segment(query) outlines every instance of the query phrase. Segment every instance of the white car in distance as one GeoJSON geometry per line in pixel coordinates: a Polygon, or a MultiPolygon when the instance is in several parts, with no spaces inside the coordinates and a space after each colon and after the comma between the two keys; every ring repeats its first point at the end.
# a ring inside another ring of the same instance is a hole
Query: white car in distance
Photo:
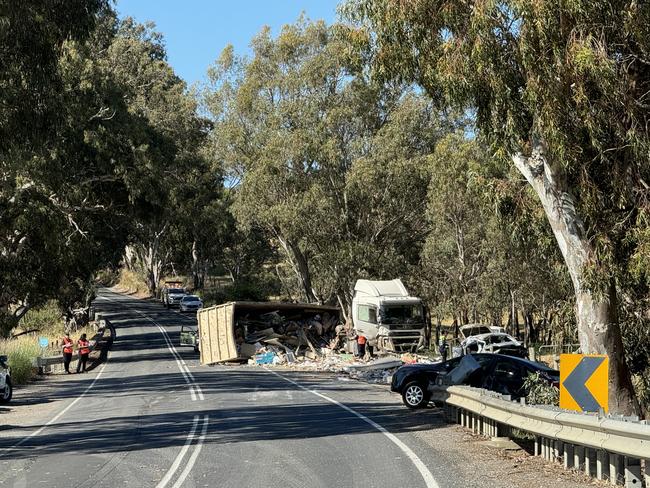
{"type": "Polygon", "coordinates": [[[179,308],[180,312],[195,312],[203,307],[203,302],[198,296],[194,295],[186,295],[181,298],[179,304],[179,308]]]}

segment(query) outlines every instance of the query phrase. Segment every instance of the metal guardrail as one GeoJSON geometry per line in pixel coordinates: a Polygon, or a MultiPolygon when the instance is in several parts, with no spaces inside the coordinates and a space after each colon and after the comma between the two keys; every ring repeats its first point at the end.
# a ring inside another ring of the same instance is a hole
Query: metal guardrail
{"type": "MultiPolygon", "coordinates": [[[[97,332],[89,342],[91,342],[89,348],[91,352],[101,347],[104,340],[110,340],[114,337],[113,328],[108,321],[101,319],[97,316],[97,321],[101,324],[97,332]],[[110,333],[110,337],[108,339],[104,336],[108,329],[110,333]]],[[[61,353],[56,355],[40,357],[36,357],[34,366],[39,368],[39,372],[45,372],[46,368],[51,370],[53,366],[63,365],[63,357],[61,353]]],[[[74,351],[71,362],[78,361],[79,355],[78,351],[74,351]]]]}
{"type": "Polygon", "coordinates": [[[600,479],[609,479],[612,484],[625,483],[625,487],[650,488],[650,426],[648,422],[618,417],[576,413],[549,406],[533,406],[511,401],[507,397],[485,390],[463,386],[450,386],[432,388],[432,401],[443,403],[447,419],[471,429],[474,433],[492,437],[509,436],[513,428],[533,434],[535,438],[535,455],[543,456],[546,460],[563,462],[565,469],[575,469],[600,479]]]}

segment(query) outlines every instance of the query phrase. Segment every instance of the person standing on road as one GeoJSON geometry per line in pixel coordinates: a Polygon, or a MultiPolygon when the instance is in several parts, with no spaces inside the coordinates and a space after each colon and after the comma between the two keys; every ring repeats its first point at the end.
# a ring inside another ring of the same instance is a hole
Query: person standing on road
{"type": "Polygon", "coordinates": [[[442,361],[444,362],[447,360],[448,354],[448,345],[446,337],[446,334],[442,336],[439,347],[439,351],[442,357],[442,361]]]}
{"type": "Polygon", "coordinates": [[[69,333],[66,333],[63,339],[63,344],[62,349],[63,353],[64,367],[66,373],[70,375],[69,366],[72,358],[74,343],[70,337],[69,333]]]}
{"type": "Polygon", "coordinates": [[[363,359],[365,357],[366,349],[366,343],[367,341],[365,336],[359,335],[357,338],[358,351],[359,357],[363,359]]]}
{"type": "Polygon", "coordinates": [[[77,373],[82,372],[86,373],[86,366],[90,350],[89,346],[89,342],[86,337],[88,336],[84,333],[77,342],[79,350],[79,358],[77,366],[77,373]]]}

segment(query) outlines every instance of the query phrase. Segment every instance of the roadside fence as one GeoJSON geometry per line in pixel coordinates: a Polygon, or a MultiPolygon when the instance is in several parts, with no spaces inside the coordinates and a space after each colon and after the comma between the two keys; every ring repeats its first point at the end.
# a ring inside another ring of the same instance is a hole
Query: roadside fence
{"type": "Polygon", "coordinates": [[[433,387],[431,400],[442,405],[447,421],[457,423],[479,435],[490,437],[510,437],[514,429],[531,434],[535,440],[534,454],[550,461],[561,462],[566,469],[574,469],[601,480],[609,480],[612,485],[623,484],[627,487],[650,488],[650,423],[631,417],[578,413],[544,405],[527,405],[522,402],[511,401],[509,396],[481,389],[464,386],[433,387]]]}
{"type": "MultiPolygon", "coordinates": [[[[111,346],[115,336],[115,330],[109,321],[102,318],[100,314],[96,314],[96,333],[90,340],[91,360],[105,359],[106,352],[111,346]],[[92,353],[99,350],[99,355],[92,353]]],[[[35,362],[34,366],[38,368],[40,374],[60,372],[63,370],[63,357],[60,351],[58,353],[35,358],[35,362]]],[[[76,367],[76,362],[79,358],[79,352],[75,351],[72,357],[71,368],[76,367]]],[[[50,344],[50,350],[57,350],[61,346],[55,341],[50,344]]]]}

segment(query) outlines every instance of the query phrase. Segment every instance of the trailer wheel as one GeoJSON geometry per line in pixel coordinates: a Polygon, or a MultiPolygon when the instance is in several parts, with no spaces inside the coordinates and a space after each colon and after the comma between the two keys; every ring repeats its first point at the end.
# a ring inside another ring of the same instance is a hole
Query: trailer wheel
{"type": "Polygon", "coordinates": [[[414,381],[407,384],[402,391],[402,395],[403,403],[409,408],[413,409],[424,408],[428,403],[429,399],[429,395],[426,389],[422,383],[418,381],[414,381]]]}

